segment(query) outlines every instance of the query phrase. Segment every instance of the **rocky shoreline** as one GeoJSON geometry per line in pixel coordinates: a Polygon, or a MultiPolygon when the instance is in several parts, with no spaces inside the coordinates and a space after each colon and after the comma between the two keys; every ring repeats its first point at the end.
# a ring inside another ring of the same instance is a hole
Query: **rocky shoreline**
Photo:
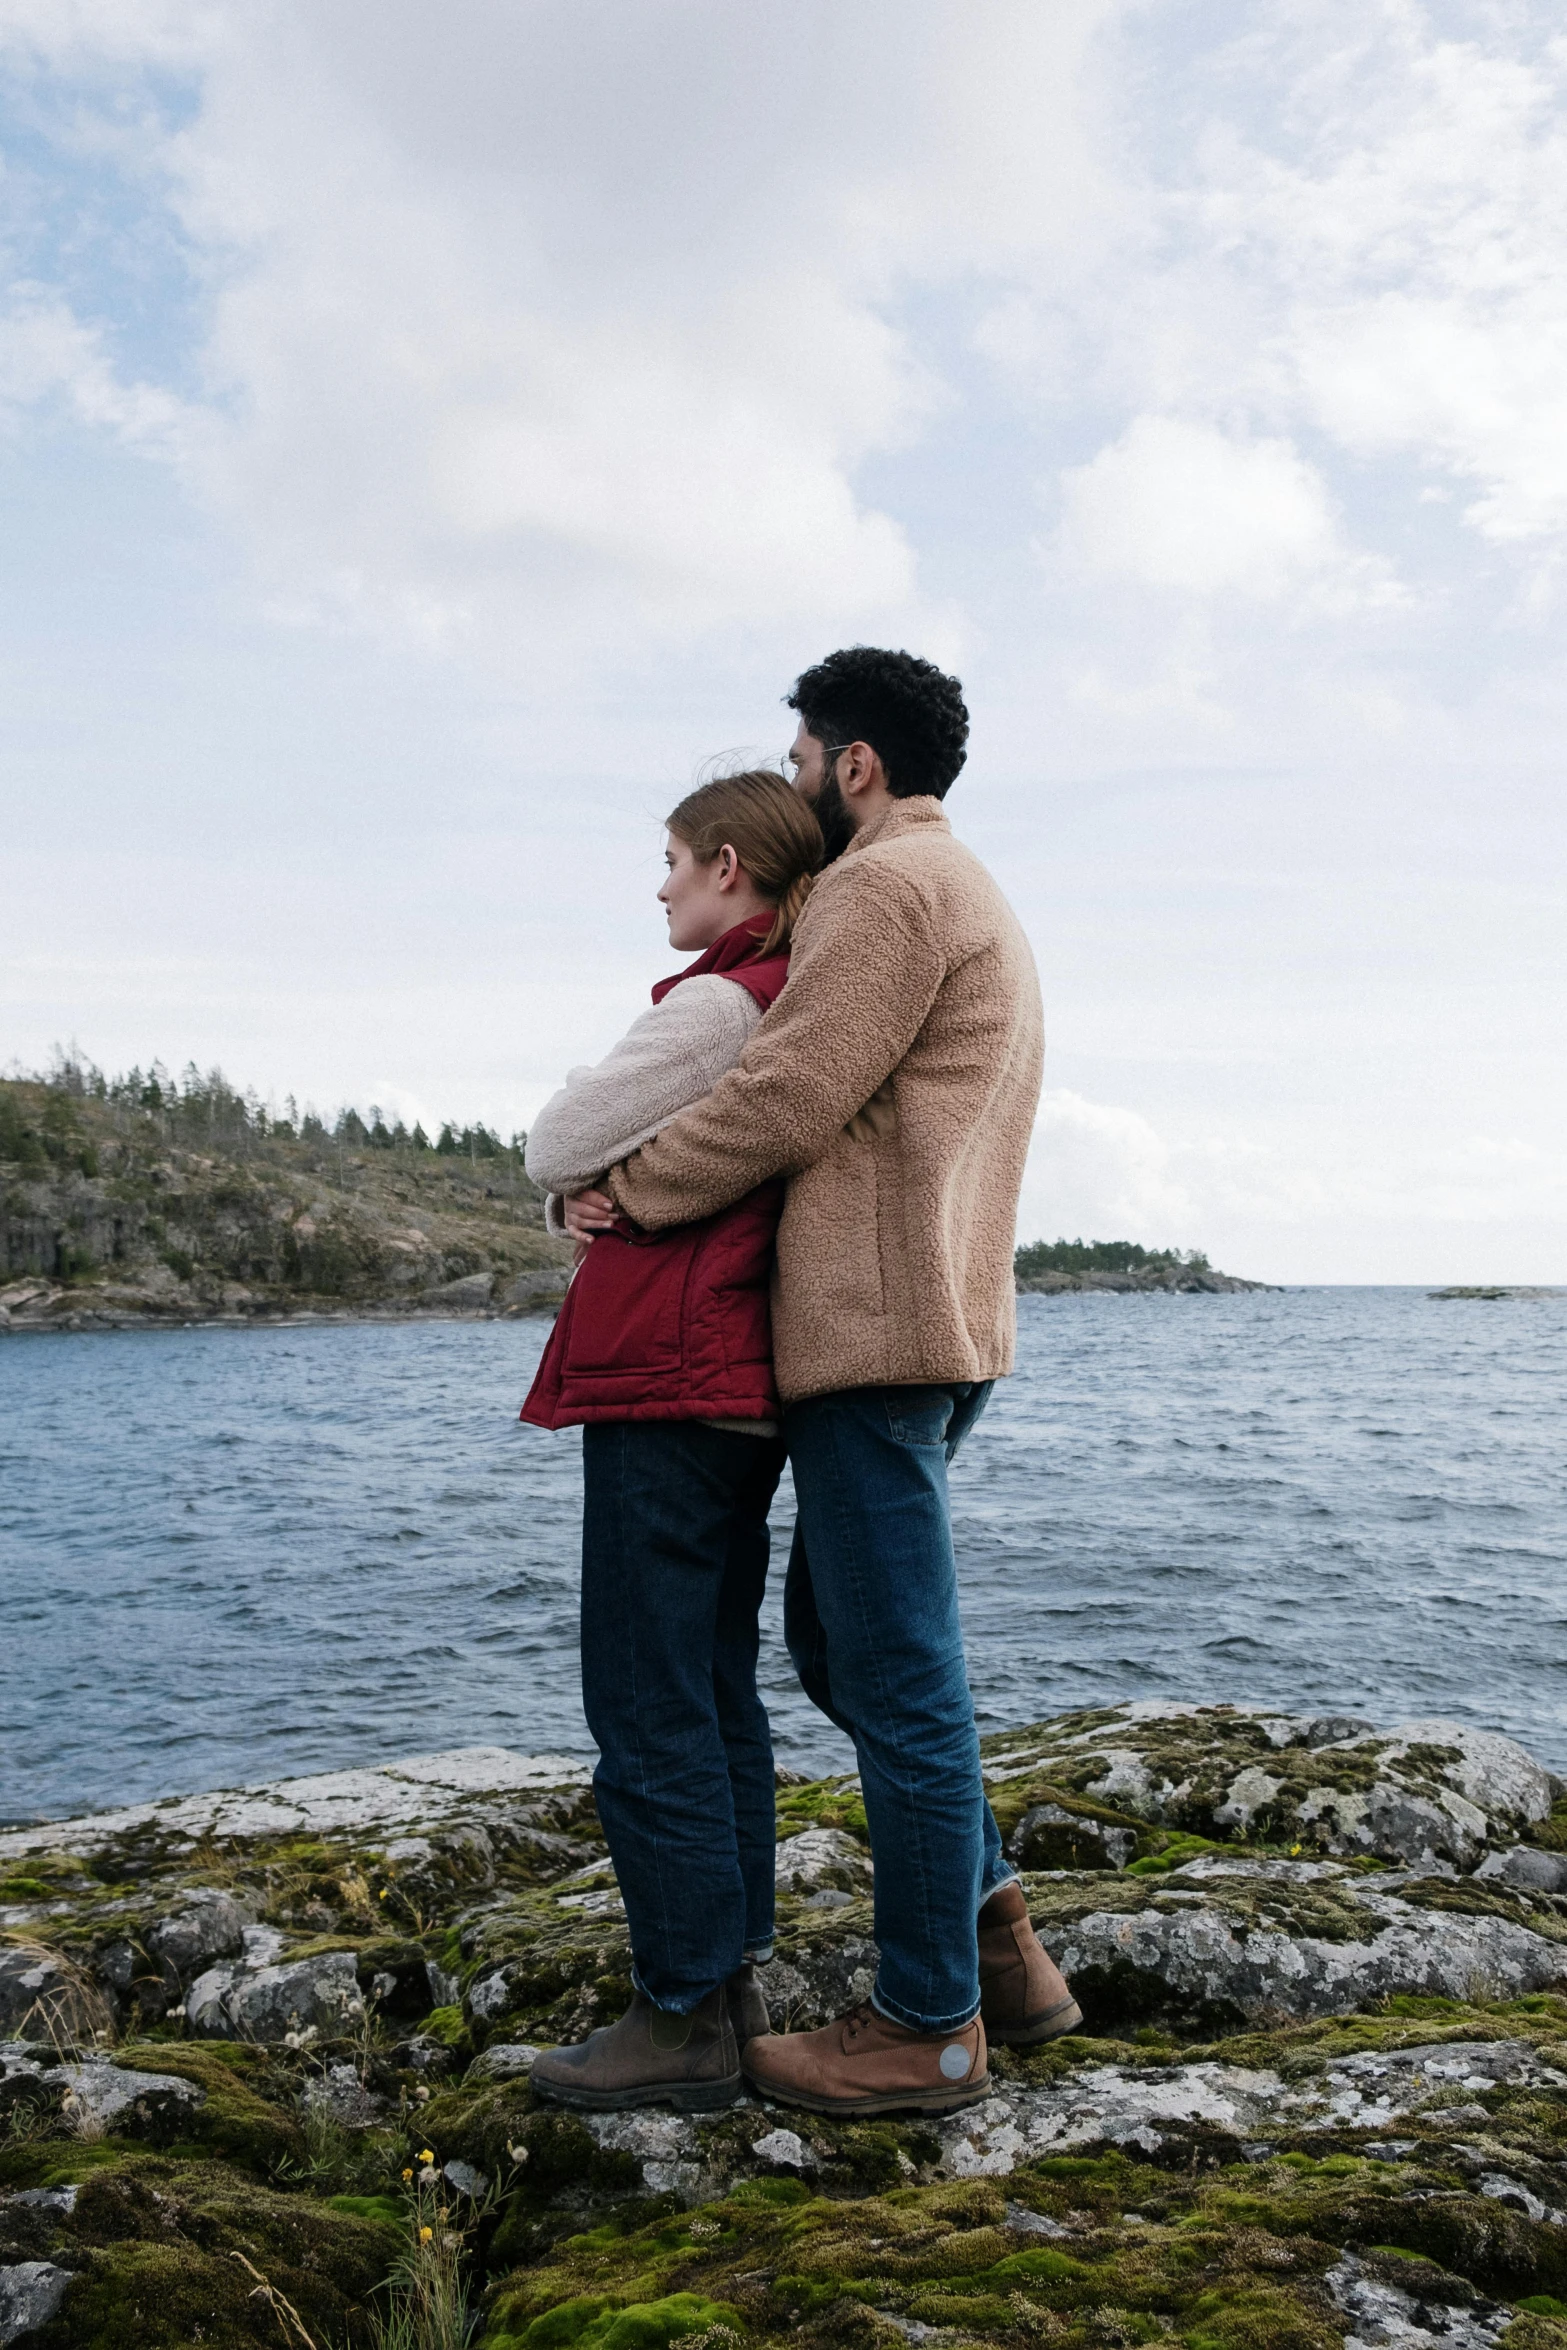
{"type": "Polygon", "coordinates": [[[338,1305],[323,1301],[305,1305],[261,1297],[242,1290],[239,1297],[161,1296],[124,1285],[64,1286],[34,1279],[0,1288],[0,1334],[217,1327],[237,1328],[443,1321],[496,1321],[554,1314],[565,1292],[567,1272],[548,1267],[516,1276],[503,1287],[491,1273],[465,1276],[419,1295],[338,1305]]]}
{"type": "MultiPolygon", "coordinates": [[[[481,2350],[662,2350],[665,2343],[1069,2346],[1179,2341],[1192,2350],[1323,2350],[1338,2343],[1555,2350],[1567,2347],[1567,1788],[1510,1740],[1463,1726],[1139,1704],[1058,1718],[986,1741],[990,1793],[1041,1935],[1074,1977],[1087,2029],[1037,2052],[993,2051],[991,2097],[948,2119],[838,2124],[745,2100],[708,2118],[650,2110],[581,2119],[535,2103],[527,2078],[534,2051],[614,2016],[630,1991],[623,1915],[580,1762],[474,1748],[0,1833],[0,2340],[52,2349],[459,2340],[387,2328],[438,2275],[469,2297],[481,2350]]],[[[857,1782],[779,1777],[780,1955],[764,1977],[775,2027],[821,2021],[866,1991],[874,1965],[873,1879],[857,1782]]]]}

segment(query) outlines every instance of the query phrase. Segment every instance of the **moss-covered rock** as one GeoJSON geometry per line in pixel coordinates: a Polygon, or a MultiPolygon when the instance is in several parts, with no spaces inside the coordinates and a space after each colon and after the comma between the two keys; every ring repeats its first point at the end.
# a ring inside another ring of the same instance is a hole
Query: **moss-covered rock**
{"type": "MultiPolygon", "coordinates": [[[[742,2101],[720,2114],[568,2114],[534,2100],[527,2050],[609,2021],[630,1996],[630,1945],[583,1773],[486,1750],[175,1803],[0,1839],[21,1921],[9,1949],[79,1988],[63,2042],[0,2043],[0,2263],[69,2279],[46,2345],[280,2342],[285,2298],[322,2350],[368,2344],[378,2288],[416,2240],[414,2198],[459,2240],[490,2350],[583,2342],[628,2350],[800,2341],[823,2350],[896,2350],[923,2330],[1004,2350],[1176,2340],[1193,2350],[1316,2350],[1428,2307],[1522,2350],[1559,2350],[1567,2290],[1567,1903],[1529,1874],[1463,1873],[1449,1853],[1401,1867],[1356,1846],[1348,1812],[1383,1784],[1466,1832],[1462,1804],[1484,1815],[1487,1856],[1552,1851],[1561,1807],[1530,1820],[1531,1782],[1502,1754],[1496,1798],[1476,1789],[1473,1741],[1369,1737],[1351,1721],[1295,1726],[1229,1709],[1111,1709],[990,1742],[994,1793],[1044,1939],[1070,1962],[1089,2028],[1041,2049],[992,2051],[993,2095],[960,2115],[847,2123],[742,2101]],[[197,2036],[196,1984],[222,1968],[244,2000],[322,1969],[343,1995],[274,2038],[197,2036]],[[1312,1787],[1344,1799],[1307,1817],[1312,1787]]],[[[866,1994],[877,1962],[860,1789],[842,1777],[783,1790],[778,1956],[764,1978],[775,2028],[816,2025],[866,1994]]]]}

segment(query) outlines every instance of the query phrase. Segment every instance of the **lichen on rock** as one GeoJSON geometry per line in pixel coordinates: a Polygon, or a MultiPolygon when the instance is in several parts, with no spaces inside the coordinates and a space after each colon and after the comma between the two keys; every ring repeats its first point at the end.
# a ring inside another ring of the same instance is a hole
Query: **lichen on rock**
{"type": "MultiPolygon", "coordinates": [[[[463,2250],[483,2349],[754,2350],[787,2339],[817,2350],[1181,2341],[1190,2350],[1333,2350],[1350,2340],[1564,2350],[1567,2275],[1567,1808],[1553,1781],[1509,1742],[1451,1725],[1133,1705],[1064,1717],[986,1742],[992,1792],[1042,1937],[1072,1969],[1086,2030],[1035,2050],[992,2050],[990,2097],[958,2115],[845,2122],[742,2099],[727,2113],[572,2115],[535,2100],[528,2074],[538,2048],[613,2019],[631,1990],[626,1923],[581,1766],[487,1748],[0,1835],[14,1905],[0,1966],[0,2308],[32,2311],[22,2350],[156,2350],[280,2342],[279,2296],[320,2346],[369,2350],[398,2256],[418,2257],[412,2197],[436,2197],[463,2250]]],[[[774,2029],[819,2024],[866,1994],[876,1970],[872,1873],[859,1783],[841,1776],[781,1792],[778,1956],[762,1975],[774,2029]]]]}

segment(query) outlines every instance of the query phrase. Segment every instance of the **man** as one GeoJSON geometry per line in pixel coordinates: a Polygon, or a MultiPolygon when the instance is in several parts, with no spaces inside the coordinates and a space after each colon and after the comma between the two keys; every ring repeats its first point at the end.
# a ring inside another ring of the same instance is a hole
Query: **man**
{"type": "Polygon", "coordinates": [[[785,1596],[787,1642],[808,1694],[854,1738],[876,1871],[877,1980],[871,2000],[823,2031],[748,2038],[742,2065],[764,2095],[834,2114],[953,2109],[985,2095],[988,2039],[1031,2043],[1074,2028],[1080,2012],[1032,1929],[983,1792],[976,1727],[963,1659],[946,1484],[946,1466],[1014,1357],[1014,1215],[1042,1075],[1042,1020],[1036,973],[1022,929],[987,871],[954,839],[940,803],[965,760],[968,717],[957,681],[909,654],[857,647],[804,672],[788,701],[800,718],[790,760],[833,856],[797,925],[789,983],[728,1075],[607,1176],[600,1221],[616,1210],[652,1230],[709,1216],[776,1174],[789,1176],[772,1298],[775,1365],[800,1514],[785,1596]]]}

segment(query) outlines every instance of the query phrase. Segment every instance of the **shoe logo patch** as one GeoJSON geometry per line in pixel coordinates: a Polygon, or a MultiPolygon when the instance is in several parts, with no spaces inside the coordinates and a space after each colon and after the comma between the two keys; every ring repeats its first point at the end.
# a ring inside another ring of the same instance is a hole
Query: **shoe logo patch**
{"type": "Polygon", "coordinates": [[[939,2060],[939,2066],[942,2073],[948,2080],[956,2081],[964,2077],[970,2069],[971,2059],[969,2050],[962,2043],[951,2043],[942,2050],[939,2060]]]}

